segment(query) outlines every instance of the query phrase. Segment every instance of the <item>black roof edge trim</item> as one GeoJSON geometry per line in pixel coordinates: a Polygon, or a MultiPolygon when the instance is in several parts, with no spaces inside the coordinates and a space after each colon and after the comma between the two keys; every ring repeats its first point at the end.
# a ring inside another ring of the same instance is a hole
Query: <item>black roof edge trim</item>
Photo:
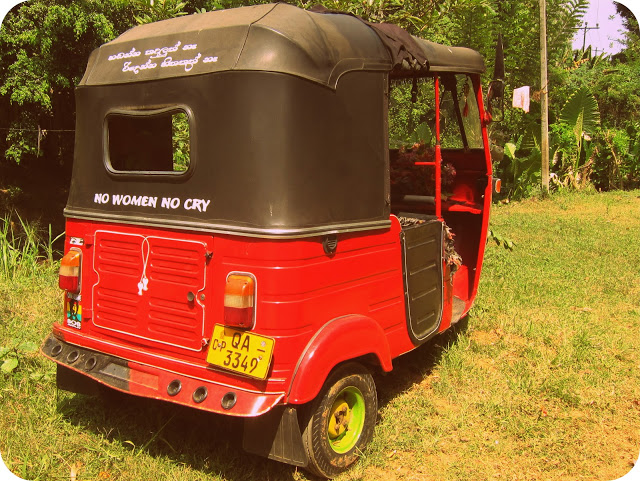
{"type": "Polygon", "coordinates": [[[160,219],[158,220],[142,216],[127,216],[115,214],[104,214],[88,213],[73,209],[64,208],[64,216],[68,219],[74,219],[104,222],[112,222],[116,221],[123,224],[142,226],[170,228],[176,230],[186,230],[204,233],[236,235],[248,237],[278,239],[288,239],[314,237],[332,234],[387,229],[391,226],[391,219],[384,220],[357,222],[342,224],[337,224],[305,228],[280,229],[276,228],[256,228],[218,224],[206,222],[178,221],[160,219]]]}

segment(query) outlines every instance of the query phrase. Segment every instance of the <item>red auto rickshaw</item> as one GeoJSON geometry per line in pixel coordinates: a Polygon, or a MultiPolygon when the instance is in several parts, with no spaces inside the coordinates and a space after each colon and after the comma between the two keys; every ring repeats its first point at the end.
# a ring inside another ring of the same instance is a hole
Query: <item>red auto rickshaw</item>
{"type": "Polygon", "coordinates": [[[330,477],[348,468],[371,439],[378,414],[373,372],[393,370],[393,359],[412,350],[461,319],[470,309],[478,288],[491,203],[492,175],[480,76],[486,70],[481,55],[470,49],[444,46],[414,37],[394,25],[367,23],[354,16],[324,10],[308,11],[282,3],[204,13],[138,26],[94,51],[76,92],[77,112],[75,159],[66,215],[66,242],[58,280],[65,299],[64,313],[43,345],[42,353],[57,363],[57,386],[74,392],[93,393],[99,386],[244,419],[244,449],[330,477]]]}

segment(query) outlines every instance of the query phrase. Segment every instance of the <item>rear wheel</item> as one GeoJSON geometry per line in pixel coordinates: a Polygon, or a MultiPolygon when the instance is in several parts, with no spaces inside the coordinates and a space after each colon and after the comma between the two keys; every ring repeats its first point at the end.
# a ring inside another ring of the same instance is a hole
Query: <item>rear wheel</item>
{"type": "Polygon", "coordinates": [[[359,455],[372,437],[377,415],[377,399],[374,381],[368,370],[358,363],[349,363],[339,367],[330,375],[316,399],[311,403],[308,421],[303,433],[303,443],[309,459],[308,469],[314,473],[326,477],[332,477],[345,470],[356,461],[359,455]]]}

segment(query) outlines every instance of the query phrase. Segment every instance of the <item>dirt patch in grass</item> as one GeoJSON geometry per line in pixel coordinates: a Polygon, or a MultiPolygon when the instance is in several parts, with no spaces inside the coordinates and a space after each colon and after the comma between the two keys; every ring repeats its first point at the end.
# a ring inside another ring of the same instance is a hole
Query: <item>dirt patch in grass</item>
{"type": "Polygon", "coordinates": [[[487,371],[495,372],[497,369],[496,362],[494,359],[486,358],[482,358],[478,357],[475,362],[475,365],[481,369],[483,369],[487,371]]]}
{"type": "Polygon", "coordinates": [[[490,345],[495,345],[500,339],[501,337],[495,330],[491,332],[478,331],[474,331],[471,335],[471,339],[478,344],[483,346],[490,345]]]}

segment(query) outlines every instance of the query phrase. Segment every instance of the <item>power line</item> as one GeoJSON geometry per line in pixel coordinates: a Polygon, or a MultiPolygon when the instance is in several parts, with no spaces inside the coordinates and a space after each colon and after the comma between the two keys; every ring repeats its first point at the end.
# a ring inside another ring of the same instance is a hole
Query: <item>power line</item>
{"type": "Polygon", "coordinates": [[[583,39],[583,45],[582,49],[584,52],[586,45],[586,35],[588,30],[599,30],[599,25],[597,22],[595,27],[588,27],[588,22],[585,22],[582,27],[578,27],[577,30],[584,30],[583,39]]]}
{"type": "Polygon", "coordinates": [[[75,132],[75,129],[35,129],[13,128],[6,128],[0,127],[0,130],[5,131],[13,131],[36,132],[40,132],[44,134],[51,132],[75,132]]]}

